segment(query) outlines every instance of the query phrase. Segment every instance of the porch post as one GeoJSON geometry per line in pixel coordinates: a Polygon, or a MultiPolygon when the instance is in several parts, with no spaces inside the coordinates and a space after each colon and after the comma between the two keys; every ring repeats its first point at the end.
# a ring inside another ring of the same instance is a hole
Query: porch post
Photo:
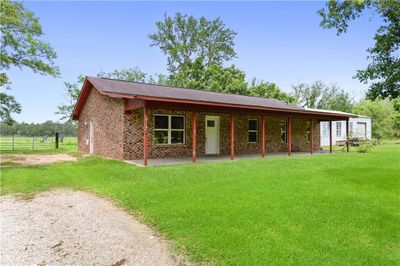
{"type": "Polygon", "coordinates": [[[330,137],[329,142],[330,140],[329,144],[330,142],[330,146],[329,150],[331,154],[332,152],[332,122],[330,119],[329,124],[329,133],[330,137]]]}
{"type": "Polygon", "coordinates": [[[288,145],[288,156],[291,156],[291,145],[292,147],[291,143],[292,145],[291,141],[292,143],[291,136],[291,119],[289,116],[288,121],[288,130],[287,134],[288,134],[287,138],[289,139],[287,139],[288,145]]]}
{"type": "Polygon", "coordinates": [[[349,120],[346,120],[346,151],[349,152],[349,120]]]}
{"type": "Polygon", "coordinates": [[[262,116],[262,158],[264,158],[265,154],[265,118],[266,117],[262,116]]]}
{"type": "Polygon", "coordinates": [[[230,156],[231,160],[234,160],[234,119],[233,114],[231,114],[230,125],[231,132],[230,133],[230,156]]]}
{"type": "Polygon", "coordinates": [[[193,116],[192,125],[192,162],[196,162],[196,112],[193,112],[192,118],[193,116]]]}
{"type": "Polygon", "coordinates": [[[310,153],[312,156],[313,152],[313,119],[310,119],[310,153]]]}
{"type": "Polygon", "coordinates": [[[143,144],[143,162],[144,166],[147,166],[148,153],[147,137],[147,113],[146,106],[144,106],[143,109],[143,144]]]}

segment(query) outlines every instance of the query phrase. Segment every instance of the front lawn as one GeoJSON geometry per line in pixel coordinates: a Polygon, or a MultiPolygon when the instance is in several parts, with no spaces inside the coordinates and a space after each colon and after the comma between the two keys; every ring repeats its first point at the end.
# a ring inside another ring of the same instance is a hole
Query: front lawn
{"type": "Polygon", "coordinates": [[[294,264],[331,265],[353,264],[362,265],[395,265],[400,263],[400,145],[393,144],[380,146],[365,154],[347,153],[291,157],[281,157],[218,163],[142,168],[117,161],[93,157],[84,159],[77,163],[60,163],[49,166],[33,167],[9,167],[1,169],[1,194],[20,193],[31,194],[57,187],[70,187],[76,189],[89,190],[113,199],[121,206],[136,213],[142,221],[153,226],[174,243],[177,250],[185,253],[194,261],[203,262],[207,261],[220,265],[294,264]]]}

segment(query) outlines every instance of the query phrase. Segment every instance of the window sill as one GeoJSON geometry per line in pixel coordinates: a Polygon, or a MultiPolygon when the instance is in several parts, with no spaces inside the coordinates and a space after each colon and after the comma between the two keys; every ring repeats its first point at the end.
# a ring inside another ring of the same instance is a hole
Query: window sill
{"type": "Polygon", "coordinates": [[[180,146],[184,146],[187,144],[183,143],[169,144],[155,144],[155,143],[152,145],[159,147],[173,147],[180,146]]]}

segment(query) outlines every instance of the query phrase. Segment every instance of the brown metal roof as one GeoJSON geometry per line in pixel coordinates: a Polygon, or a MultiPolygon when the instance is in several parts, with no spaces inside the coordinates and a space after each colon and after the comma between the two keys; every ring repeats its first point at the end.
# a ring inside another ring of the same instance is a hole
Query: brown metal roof
{"type": "Polygon", "coordinates": [[[107,93],[112,93],[137,96],[143,96],[174,99],[218,103],[238,105],[256,106],[261,107],[297,110],[304,110],[301,108],[292,106],[284,102],[274,99],[238,95],[201,90],[181,88],[145,83],[132,82],[93,77],[88,77],[88,79],[97,89],[107,93]]]}
{"type": "MultiPolygon", "coordinates": [[[[256,97],[214,92],[201,90],[181,88],[152,84],[126,81],[95,77],[86,77],[80,96],[75,106],[72,116],[73,119],[77,119],[86,101],[90,89],[89,83],[101,93],[113,97],[118,97],[132,99],[136,98],[146,100],[157,100],[181,102],[189,101],[195,103],[206,105],[214,105],[227,106],[250,109],[274,110],[278,111],[287,112],[309,114],[321,114],[320,112],[308,110],[299,107],[293,106],[281,101],[275,99],[256,97]]],[[[337,114],[336,116],[349,117],[348,115],[341,115],[337,114]]]]}

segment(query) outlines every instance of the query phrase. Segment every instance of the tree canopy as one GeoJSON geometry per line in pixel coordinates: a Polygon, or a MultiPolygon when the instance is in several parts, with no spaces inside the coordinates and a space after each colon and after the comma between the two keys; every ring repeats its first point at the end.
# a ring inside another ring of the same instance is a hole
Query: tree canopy
{"type": "MultiPolygon", "coordinates": [[[[54,61],[56,54],[53,48],[47,43],[39,39],[43,34],[42,28],[37,17],[30,11],[25,8],[20,2],[7,0],[2,0],[0,8],[0,76],[0,87],[3,89],[10,89],[11,83],[5,71],[14,66],[19,68],[26,67],[39,74],[48,74],[54,76],[59,75],[58,67],[54,66],[54,61]]],[[[14,121],[11,116],[11,113],[20,113],[21,107],[15,100],[13,96],[9,95],[4,92],[0,92],[0,96],[1,120],[11,125],[14,121]]]]}
{"type": "Polygon", "coordinates": [[[395,136],[399,136],[400,132],[396,131],[396,118],[398,118],[399,113],[395,111],[394,107],[394,103],[388,99],[377,99],[373,101],[371,100],[366,100],[362,101],[354,106],[354,112],[358,114],[367,116],[372,119],[372,133],[373,137],[378,138],[391,138],[395,136]]]}
{"type": "Polygon", "coordinates": [[[13,135],[22,136],[54,136],[57,131],[60,135],[65,136],[76,136],[77,132],[77,123],[67,122],[61,123],[59,122],[47,121],[43,123],[24,123],[26,122],[19,123],[17,122],[12,125],[8,125],[4,123],[0,123],[1,131],[2,136],[9,136],[13,135]]]}
{"type": "Polygon", "coordinates": [[[164,54],[167,55],[168,71],[173,75],[180,71],[185,71],[189,68],[194,65],[196,61],[207,67],[214,65],[220,65],[236,56],[234,48],[234,38],[237,33],[226,27],[224,23],[218,18],[214,20],[208,20],[204,17],[197,18],[179,13],[176,13],[173,18],[165,16],[164,21],[160,21],[156,22],[157,32],[148,35],[151,41],[151,46],[158,46],[164,54]]]}
{"type": "Polygon", "coordinates": [[[331,0],[327,2],[326,8],[317,11],[322,18],[321,27],[330,29],[334,27],[337,31],[337,35],[348,32],[349,22],[358,18],[365,9],[370,9],[379,14],[382,20],[382,24],[378,29],[374,37],[375,42],[374,46],[368,49],[370,64],[363,70],[357,70],[356,77],[362,82],[371,84],[366,97],[372,100],[378,98],[395,98],[400,97],[400,58],[399,54],[400,40],[400,1],[392,0],[383,0],[343,1],[331,0]]]}
{"type": "Polygon", "coordinates": [[[341,111],[346,112],[352,112],[352,102],[349,96],[346,92],[335,85],[329,86],[320,81],[315,82],[310,84],[302,83],[292,86],[292,90],[291,95],[296,105],[303,107],[341,111]]]}

